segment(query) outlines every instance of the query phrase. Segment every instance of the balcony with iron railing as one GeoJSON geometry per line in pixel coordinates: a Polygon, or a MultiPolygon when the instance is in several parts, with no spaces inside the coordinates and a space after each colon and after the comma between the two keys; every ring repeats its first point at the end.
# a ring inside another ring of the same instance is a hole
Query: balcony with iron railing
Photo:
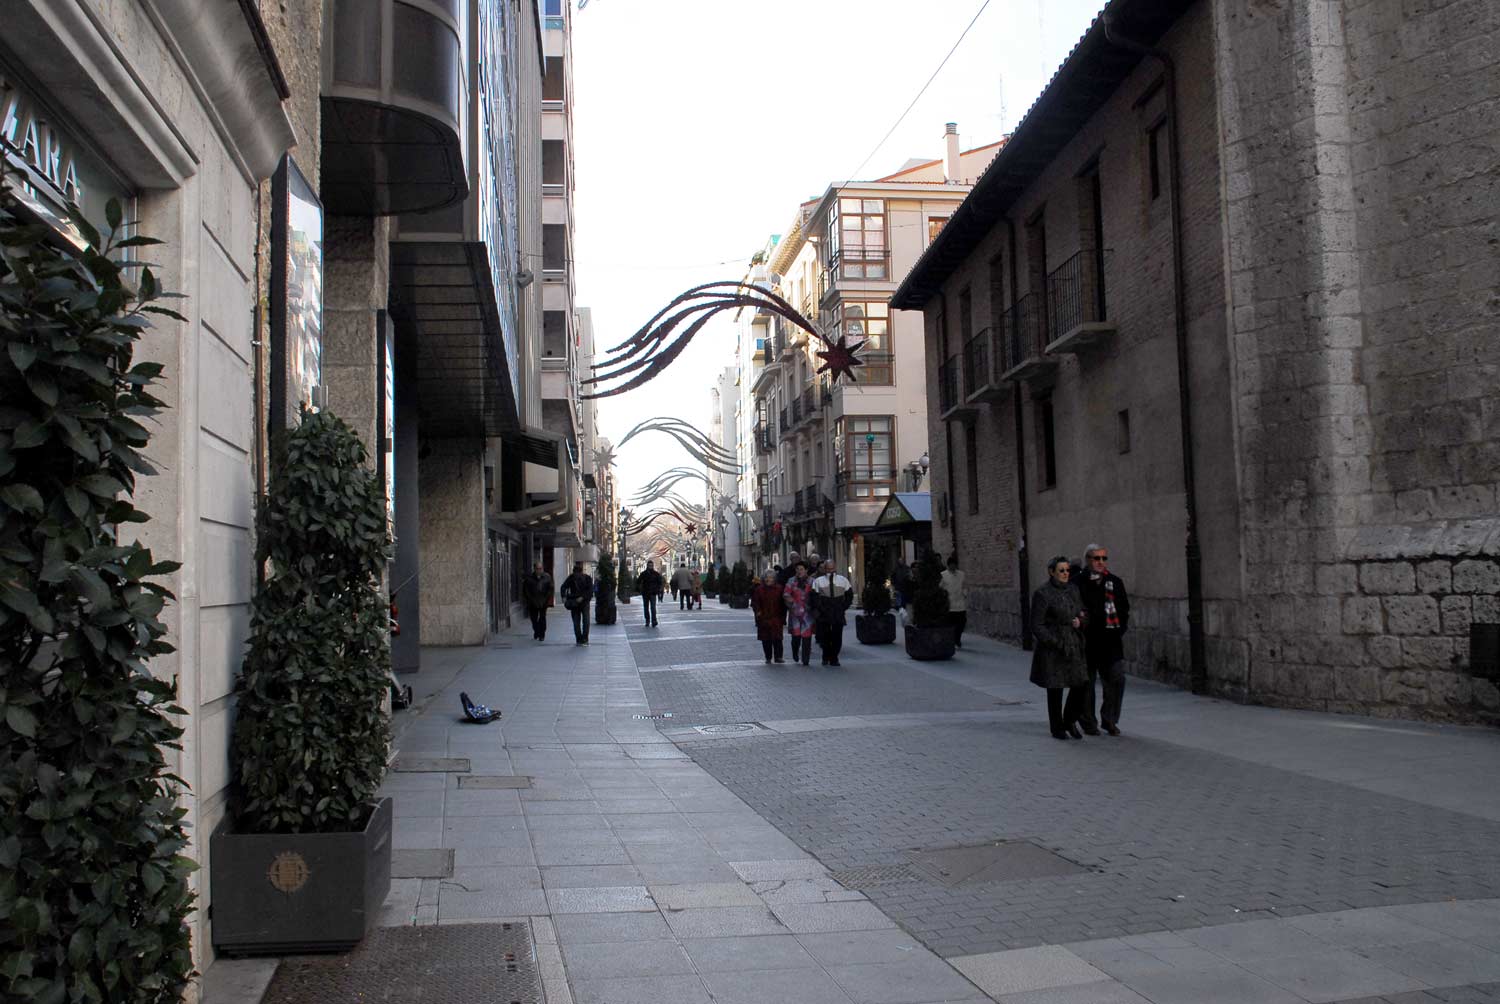
{"type": "Polygon", "coordinates": [[[1077,253],[1047,276],[1049,336],[1052,340],[1046,346],[1047,352],[1077,354],[1112,338],[1116,329],[1114,322],[1108,318],[1105,295],[1105,279],[1111,252],[1106,249],[1087,249],[1077,253]]]}
{"type": "Polygon", "coordinates": [[[757,423],[753,428],[753,439],[756,451],[762,454],[767,454],[774,450],[773,429],[762,423],[757,423]]]}
{"type": "Polygon", "coordinates": [[[974,413],[975,409],[966,402],[961,392],[961,356],[956,353],[940,364],[938,375],[939,409],[941,419],[945,421],[955,419],[966,419],[974,413]]]}
{"type": "Polygon", "coordinates": [[[790,411],[791,423],[794,428],[800,426],[804,417],[803,402],[803,397],[800,395],[794,395],[790,401],[790,411]]]}
{"type": "Polygon", "coordinates": [[[1051,374],[1057,368],[1057,359],[1047,356],[1047,327],[1044,297],[1034,291],[1014,302],[1003,316],[1001,342],[1003,349],[1000,375],[1002,380],[1011,381],[1031,380],[1051,374]]]}
{"type": "Polygon", "coordinates": [[[998,398],[1005,393],[1007,385],[999,380],[996,372],[995,329],[987,327],[969,338],[964,347],[963,380],[965,400],[970,403],[978,403],[998,398]]]}
{"type": "Polygon", "coordinates": [[[803,417],[808,422],[812,422],[819,413],[821,406],[821,396],[819,391],[814,385],[810,384],[802,390],[801,402],[803,417]]]}

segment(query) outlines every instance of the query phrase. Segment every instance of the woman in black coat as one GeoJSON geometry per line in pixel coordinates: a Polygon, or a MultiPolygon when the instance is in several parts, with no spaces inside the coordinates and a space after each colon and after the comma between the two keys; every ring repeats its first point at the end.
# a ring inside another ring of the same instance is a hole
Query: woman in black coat
{"type": "Polygon", "coordinates": [[[1078,722],[1084,707],[1085,689],[1089,683],[1083,632],[1086,616],[1079,591],[1070,583],[1070,564],[1064,556],[1051,558],[1048,564],[1049,582],[1037,590],[1032,597],[1030,619],[1035,642],[1030,681],[1047,690],[1049,726],[1053,737],[1062,740],[1084,738],[1078,722]],[[1069,688],[1066,704],[1062,701],[1064,688],[1069,688]]]}

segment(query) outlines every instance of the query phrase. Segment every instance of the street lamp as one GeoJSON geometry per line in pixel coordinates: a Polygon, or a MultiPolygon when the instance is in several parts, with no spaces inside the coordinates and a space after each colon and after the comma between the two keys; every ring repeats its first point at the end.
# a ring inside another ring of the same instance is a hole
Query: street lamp
{"type": "Polygon", "coordinates": [[[920,490],[921,483],[928,472],[930,463],[928,454],[924,452],[920,459],[910,462],[906,468],[911,484],[910,490],[914,492],[920,490]]]}

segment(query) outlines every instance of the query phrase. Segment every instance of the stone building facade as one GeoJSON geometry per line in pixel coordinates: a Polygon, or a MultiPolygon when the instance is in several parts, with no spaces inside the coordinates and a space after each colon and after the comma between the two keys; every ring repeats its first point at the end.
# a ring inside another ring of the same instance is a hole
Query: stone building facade
{"type": "Polygon", "coordinates": [[[907,277],[894,304],[925,311],[937,541],[968,568],[970,623],[995,637],[1024,638],[1021,595],[1043,579],[1046,559],[1101,540],[1132,590],[1134,613],[1126,647],[1134,672],[1242,700],[1379,714],[1500,720],[1489,645],[1498,624],[1500,432],[1493,389],[1500,354],[1494,276],[1500,273],[1493,193],[1500,164],[1486,119],[1500,93],[1492,52],[1500,10],[1461,2],[1404,8],[1352,0],[1226,0],[1153,4],[1115,0],[1090,29],[948,227],[907,277]]]}

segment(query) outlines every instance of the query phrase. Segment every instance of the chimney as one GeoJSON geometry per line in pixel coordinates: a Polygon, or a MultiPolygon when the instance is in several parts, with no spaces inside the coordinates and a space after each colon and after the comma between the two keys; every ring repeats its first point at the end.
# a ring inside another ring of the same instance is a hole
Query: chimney
{"type": "Polygon", "coordinates": [[[950,184],[959,184],[963,182],[960,173],[960,140],[956,123],[948,122],[945,129],[945,147],[944,170],[946,182],[950,184]]]}

